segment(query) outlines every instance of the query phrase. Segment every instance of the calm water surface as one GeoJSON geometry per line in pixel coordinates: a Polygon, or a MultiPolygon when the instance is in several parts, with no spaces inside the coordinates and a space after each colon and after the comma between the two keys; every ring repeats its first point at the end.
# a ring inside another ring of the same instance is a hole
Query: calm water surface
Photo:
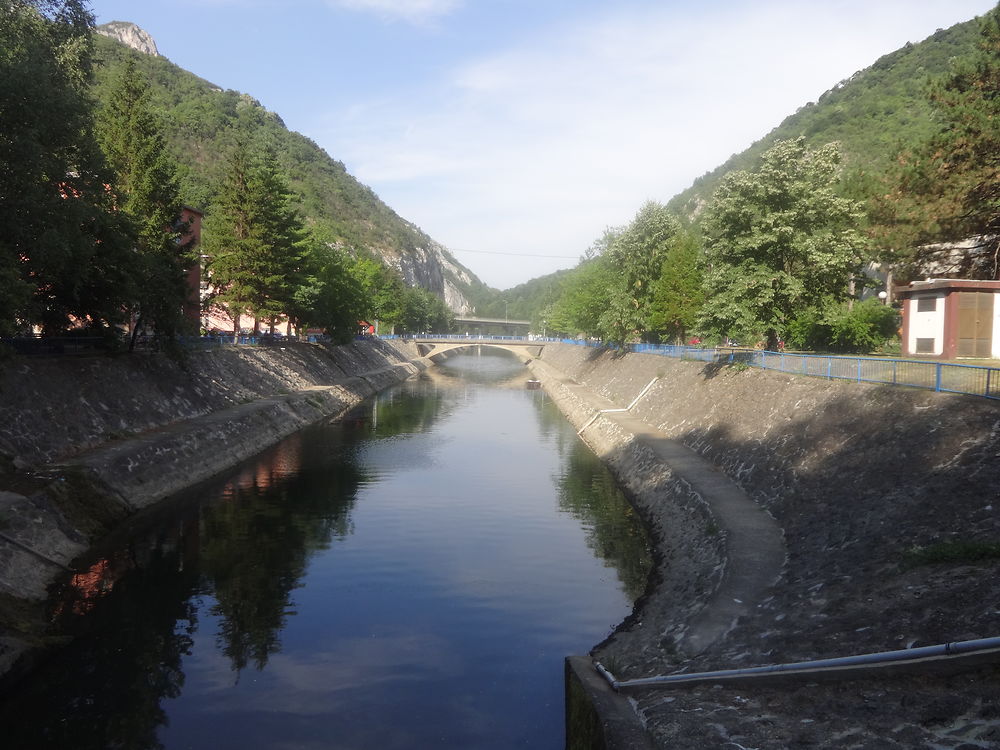
{"type": "Polygon", "coordinates": [[[641,528],[607,472],[586,449],[543,392],[525,390],[526,369],[510,357],[484,354],[456,358],[361,405],[342,422],[309,428],[241,467],[233,476],[194,491],[82,566],[55,607],[54,628],[77,637],[2,708],[3,748],[202,748],[223,749],[562,748],[564,741],[563,657],[591,649],[624,617],[643,588],[649,563],[641,528]]]}

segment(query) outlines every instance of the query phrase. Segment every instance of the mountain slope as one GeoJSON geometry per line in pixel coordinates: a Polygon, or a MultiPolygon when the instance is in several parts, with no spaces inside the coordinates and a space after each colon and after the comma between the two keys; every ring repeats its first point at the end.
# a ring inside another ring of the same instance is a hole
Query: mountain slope
{"type": "Polygon", "coordinates": [[[287,129],[279,116],[266,110],[248,94],[222,89],[182,69],[165,58],[127,47],[134,40],[145,40],[155,52],[155,41],[132,23],[114,22],[99,27],[95,42],[95,97],[105,99],[127,56],[133,58],[150,83],[152,102],[162,121],[169,149],[179,165],[183,200],[200,210],[210,206],[231,126],[238,118],[251,121],[273,145],[299,203],[298,208],[308,224],[319,226],[340,245],[353,252],[371,255],[398,271],[407,284],[427,289],[442,297],[452,310],[461,314],[471,311],[470,292],[487,287],[442,246],[384,204],[371,189],[355,180],[346,169],[307,137],[287,129]]]}
{"type": "Polygon", "coordinates": [[[979,21],[973,19],[944,30],[940,30],[920,43],[907,45],[880,58],[872,66],[860,71],[787,117],[776,128],[745,150],[696,180],[691,186],[671,199],[667,205],[678,213],[694,220],[728,172],[754,168],[762,154],[777,141],[804,136],[811,148],[835,141],[840,143],[848,169],[873,174],[883,173],[900,146],[920,141],[935,128],[932,112],[924,92],[927,80],[945,73],[952,59],[972,52],[979,34],[979,21]]]}

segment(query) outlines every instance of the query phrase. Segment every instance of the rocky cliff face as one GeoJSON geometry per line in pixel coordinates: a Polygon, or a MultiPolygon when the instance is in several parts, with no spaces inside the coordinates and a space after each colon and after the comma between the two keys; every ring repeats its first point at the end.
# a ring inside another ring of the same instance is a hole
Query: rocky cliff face
{"type": "Polygon", "coordinates": [[[441,296],[449,308],[458,315],[466,315],[474,312],[474,308],[461,289],[460,285],[472,285],[473,278],[467,269],[456,263],[439,243],[429,240],[426,246],[417,247],[406,253],[388,249],[375,250],[385,264],[397,270],[408,285],[424,288],[441,296]]]}
{"type": "Polygon", "coordinates": [[[113,21],[96,27],[96,31],[103,35],[116,40],[125,45],[140,52],[153,56],[159,56],[155,41],[150,34],[135,24],[129,22],[113,21]]]}

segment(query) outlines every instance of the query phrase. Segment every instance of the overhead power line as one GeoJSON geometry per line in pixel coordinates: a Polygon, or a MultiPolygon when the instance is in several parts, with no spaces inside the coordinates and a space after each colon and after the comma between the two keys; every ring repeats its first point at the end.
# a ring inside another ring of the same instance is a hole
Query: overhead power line
{"type": "Polygon", "coordinates": [[[472,250],[448,248],[449,252],[458,253],[489,254],[520,257],[549,258],[579,260],[579,255],[573,256],[539,254],[519,253],[500,251],[472,250]]]}

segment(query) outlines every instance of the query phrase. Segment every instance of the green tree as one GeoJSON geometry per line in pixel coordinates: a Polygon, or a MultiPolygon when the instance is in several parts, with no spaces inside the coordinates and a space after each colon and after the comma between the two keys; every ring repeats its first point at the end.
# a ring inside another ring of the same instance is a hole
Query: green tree
{"type": "Polygon", "coordinates": [[[195,261],[186,226],[180,223],[182,207],[174,163],[167,151],[159,122],[151,110],[148,81],[138,70],[133,60],[129,59],[104,106],[98,111],[97,128],[98,140],[115,175],[113,189],[119,209],[135,226],[138,277],[134,286],[135,301],[133,338],[149,322],[158,335],[170,340],[184,328],[183,306],[190,291],[186,281],[187,268],[195,261]]]}
{"type": "Polygon", "coordinates": [[[848,279],[858,272],[867,243],[860,229],[862,214],[860,203],[837,195],[840,155],[835,143],[810,151],[801,139],[780,142],[763,155],[760,167],[752,172],[741,171],[730,174],[722,182],[706,212],[703,224],[706,254],[705,301],[698,325],[719,335],[733,335],[748,341],[764,339],[773,348],[796,313],[830,299],[846,299],[848,279]]]}
{"type": "Polygon", "coordinates": [[[403,331],[411,333],[427,332],[440,333],[448,333],[454,326],[454,316],[442,300],[431,292],[418,287],[411,287],[406,289],[403,295],[400,325],[403,331]]]}
{"type": "Polygon", "coordinates": [[[8,333],[38,323],[49,333],[64,330],[70,321],[102,327],[122,321],[130,275],[128,226],[114,211],[111,197],[104,188],[109,179],[92,133],[93,109],[86,88],[91,68],[90,15],[83,0],[4,0],[0,5],[0,222],[5,227],[0,239],[0,332],[8,333]]]}
{"type": "Polygon", "coordinates": [[[884,347],[887,341],[895,337],[899,322],[897,311],[875,298],[870,298],[854,305],[832,302],[823,307],[813,307],[802,312],[788,325],[788,342],[793,348],[851,353],[866,353],[876,351],[884,347]]]}
{"type": "Polygon", "coordinates": [[[352,340],[365,307],[365,296],[361,285],[352,273],[352,261],[321,231],[314,231],[309,240],[302,279],[294,294],[290,314],[298,326],[311,326],[321,328],[337,343],[346,343],[352,340]]]}
{"type": "Polygon", "coordinates": [[[976,278],[1000,279],[1000,4],[982,19],[980,35],[975,52],[954,62],[950,72],[930,85],[927,93],[940,129],[921,145],[899,156],[891,188],[876,203],[877,237],[882,244],[897,249],[899,260],[910,265],[910,274],[918,273],[927,258],[927,243],[956,241],[977,237],[980,245],[964,256],[949,275],[976,278]]]}
{"type": "Polygon", "coordinates": [[[551,330],[573,337],[582,335],[586,337],[600,336],[601,330],[600,318],[610,303],[608,279],[611,275],[608,259],[604,256],[597,256],[583,262],[573,270],[563,283],[561,294],[548,311],[548,325],[551,330]]]}
{"type": "Polygon", "coordinates": [[[235,138],[218,195],[206,218],[204,244],[209,278],[215,290],[215,300],[223,306],[234,321],[234,330],[238,332],[240,318],[244,315],[271,320],[295,306],[295,292],[303,279],[298,275],[302,267],[304,234],[301,222],[291,207],[289,191],[279,173],[274,155],[265,149],[255,149],[245,132],[235,138]]]}
{"type": "Polygon", "coordinates": [[[658,332],[662,340],[671,340],[682,344],[688,332],[695,327],[704,300],[703,275],[700,266],[700,247],[694,236],[688,233],[680,233],[673,238],[661,267],[659,276],[653,283],[652,294],[647,321],[650,330],[658,332]]]}
{"type": "Polygon", "coordinates": [[[406,288],[399,276],[386,266],[367,256],[361,256],[355,261],[350,270],[352,275],[361,288],[364,303],[358,312],[360,317],[373,324],[378,322],[380,331],[388,330],[401,321],[403,300],[406,288]]]}
{"type": "Polygon", "coordinates": [[[679,223],[666,207],[653,201],[647,201],[624,230],[611,237],[605,255],[611,273],[608,278],[608,303],[600,317],[600,330],[603,338],[620,343],[643,337],[649,329],[654,284],[660,274],[669,249],[680,229],[679,223]]]}

